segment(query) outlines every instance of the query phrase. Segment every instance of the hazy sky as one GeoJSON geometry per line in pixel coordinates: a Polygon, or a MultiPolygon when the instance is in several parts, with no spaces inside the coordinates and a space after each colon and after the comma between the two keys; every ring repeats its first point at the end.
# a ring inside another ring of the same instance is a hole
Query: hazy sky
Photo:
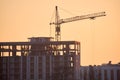
{"type": "MultiPolygon", "coordinates": [[[[65,18],[70,17],[83,15],[91,13],[105,11],[107,15],[108,16],[96,18],[95,20],[82,20],[64,24],[61,26],[62,36],[62,40],[73,40],[80,41],[81,43],[81,64],[83,65],[98,64],[107,63],[110,59],[113,63],[117,63],[120,62],[120,0],[0,0],[0,42],[7,41],[27,41],[27,37],[49,36],[50,30],[49,22],[51,21],[51,18],[55,10],[54,10],[56,5],[60,7],[59,13],[60,17],[61,18],[65,18]]],[[[54,38],[54,26],[50,26],[52,27],[52,35],[54,38]]],[[[54,21],[53,18],[52,21],[54,21]]]]}

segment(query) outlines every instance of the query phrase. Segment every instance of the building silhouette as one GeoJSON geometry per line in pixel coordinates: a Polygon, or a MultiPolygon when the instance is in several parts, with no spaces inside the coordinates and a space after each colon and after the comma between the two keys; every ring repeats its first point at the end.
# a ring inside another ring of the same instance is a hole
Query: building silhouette
{"type": "Polygon", "coordinates": [[[74,41],[53,41],[51,37],[31,37],[33,38],[29,38],[29,42],[0,42],[0,80],[79,80],[80,78],[79,74],[80,60],[80,42],[74,41]]]}
{"type": "Polygon", "coordinates": [[[111,62],[107,63],[109,64],[104,64],[96,66],[97,65],[91,66],[93,65],[87,66],[81,66],[80,69],[80,80],[120,80],[120,64],[119,63],[117,64],[111,64],[111,62]]]}
{"type": "Polygon", "coordinates": [[[30,40],[27,42],[0,42],[0,80],[120,80],[120,63],[116,64],[112,64],[110,60],[109,63],[96,66],[97,65],[91,66],[93,65],[87,66],[81,66],[80,63],[80,42],[76,41],[55,41],[51,40],[54,38],[50,37],[33,37],[28,39],[30,40]]]}

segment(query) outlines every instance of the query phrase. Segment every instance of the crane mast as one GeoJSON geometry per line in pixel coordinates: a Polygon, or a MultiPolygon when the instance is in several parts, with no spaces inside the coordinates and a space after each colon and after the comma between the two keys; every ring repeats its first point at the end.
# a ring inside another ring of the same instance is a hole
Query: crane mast
{"type": "Polygon", "coordinates": [[[56,5],[56,9],[55,20],[55,24],[56,22],[55,27],[55,40],[57,41],[61,40],[61,32],[60,34],[61,30],[60,32],[60,26],[59,21],[60,17],[59,19],[58,7],[56,5]]]}
{"type": "Polygon", "coordinates": [[[87,19],[96,19],[94,18],[99,17],[106,16],[105,12],[101,12],[95,13],[84,15],[72,17],[64,19],[60,19],[58,12],[58,8],[56,5],[56,11],[55,18],[55,22],[50,23],[50,25],[55,25],[55,39],[56,41],[60,41],[61,39],[61,31],[60,26],[61,24],[75,21],[87,19]]]}

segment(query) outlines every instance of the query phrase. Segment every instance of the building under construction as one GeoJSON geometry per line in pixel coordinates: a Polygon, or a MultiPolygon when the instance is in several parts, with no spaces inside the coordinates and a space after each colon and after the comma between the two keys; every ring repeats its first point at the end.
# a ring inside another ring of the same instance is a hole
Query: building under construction
{"type": "Polygon", "coordinates": [[[51,37],[32,37],[31,39],[30,37],[28,42],[0,42],[0,80],[79,80],[80,78],[79,74],[80,62],[80,42],[74,41],[53,41],[51,37]]]}

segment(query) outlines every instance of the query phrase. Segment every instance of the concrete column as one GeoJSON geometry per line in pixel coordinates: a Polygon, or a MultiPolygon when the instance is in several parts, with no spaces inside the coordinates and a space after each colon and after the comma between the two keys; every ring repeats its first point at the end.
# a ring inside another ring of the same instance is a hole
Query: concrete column
{"type": "Polygon", "coordinates": [[[46,80],[46,56],[44,54],[42,57],[42,80],[46,80]]]}
{"type": "Polygon", "coordinates": [[[27,64],[26,68],[27,66],[27,71],[26,76],[27,80],[30,80],[30,56],[27,56],[27,64]]]}
{"type": "Polygon", "coordinates": [[[110,80],[111,80],[111,70],[108,66],[107,71],[107,79],[110,80]]]}
{"type": "Polygon", "coordinates": [[[66,44],[66,53],[69,54],[69,44],[66,44]]]}
{"type": "Polygon", "coordinates": [[[50,80],[52,80],[52,55],[50,55],[50,80]]]}
{"type": "Polygon", "coordinates": [[[32,57],[34,58],[34,80],[36,80],[36,68],[37,64],[36,63],[36,56],[32,57]]]}
{"type": "MultiPolygon", "coordinates": [[[[8,64],[7,62],[8,66],[6,68],[8,69],[8,73],[5,73],[9,75],[7,77],[8,79],[9,80],[11,80],[9,78],[11,77],[9,77],[10,71],[10,67],[9,62],[10,64],[9,58],[11,57],[8,57],[8,64]]],[[[6,59],[5,57],[4,59],[6,59]]],[[[3,68],[4,68],[4,67],[3,66],[3,68]]]]}
{"type": "Polygon", "coordinates": [[[38,80],[39,76],[38,78],[38,59],[39,61],[38,57],[40,56],[37,56],[36,60],[37,58],[36,62],[37,60],[36,64],[37,63],[36,69],[37,71],[36,70],[37,77],[36,75],[36,80],[38,80]]]}
{"type": "Polygon", "coordinates": [[[101,71],[102,75],[101,73],[101,79],[104,80],[104,69],[102,67],[101,69],[102,73],[101,71]]]}
{"type": "Polygon", "coordinates": [[[0,47],[0,58],[2,56],[1,53],[1,44],[0,47]]]}
{"type": "Polygon", "coordinates": [[[12,48],[12,56],[16,56],[16,45],[13,45],[12,48]]]}
{"type": "MultiPolygon", "coordinates": [[[[11,61],[13,61],[12,65],[15,69],[15,56],[14,59],[11,61]]],[[[14,71],[15,73],[14,69],[10,70],[14,73],[13,74],[15,74],[14,71]]],[[[15,75],[12,76],[13,78],[12,80],[14,80],[14,76],[15,75]]],[[[11,64],[10,63],[10,65],[11,65],[11,64]]]]}
{"type": "Polygon", "coordinates": [[[10,45],[8,45],[9,49],[8,47],[9,51],[9,55],[8,55],[10,58],[10,45]]]}
{"type": "Polygon", "coordinates": [[[34,56],[34,80],[38,80],[38,56],[34,56]]]}
{"type": "Polygon", "coordinates": [[[21,65],[20,70],[20,80],[24,80],[22,78],[22,73],[23,75],[22,70],[22,59],[23,59],[21,55],[20,60],[20,67],[21,65]]]}
{"type": "Polygon", "coordinates": [[[82,74],[82,80],[84,80],[84,70],[81,70],[82,74]]]}
{"type": "Polygon", "coordinates": [[[86,74],[87,80],[89,80],[89,69],[87,69],[87,76],[86,74]]]}
{"type": "Polygon", "coordinates": [[[114,75],[112,76],[114,76],[114,80],[117,80],[117,69],[113,68],[115,69],[112,71],[114,71],[114,75]]]}

